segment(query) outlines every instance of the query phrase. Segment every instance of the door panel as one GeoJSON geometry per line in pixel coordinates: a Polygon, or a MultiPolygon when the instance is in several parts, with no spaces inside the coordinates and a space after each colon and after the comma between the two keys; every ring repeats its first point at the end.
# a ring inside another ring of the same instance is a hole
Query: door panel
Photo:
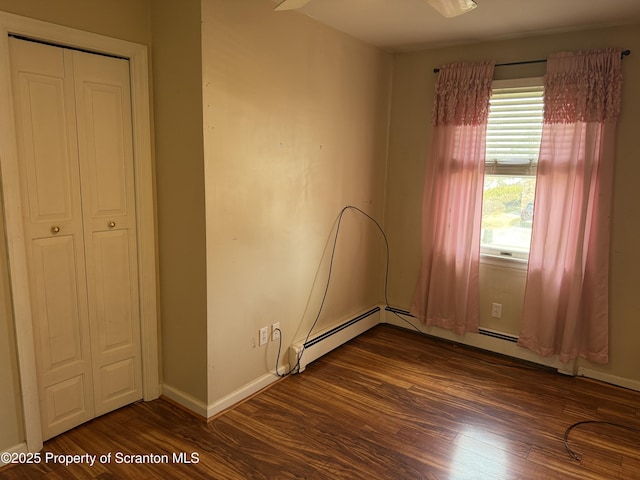
{"type": "Polygon", "coordinates": [[[100,407],[106,411],[110,411],[122,405],[138,400],[137,392],[141,380],[138,374],[139,368],[138,359],[134,357],[130,357],[113,363],[101,366],[99,374],[100,384],[99,396],[102,400],[100,407]]]}
{"type": "Polygon", "coordinates": [[[93,277],[96,299],[95,310],[97,318],[98,353],[105,354],[124,348],[130,348],[136,344],[135,307],[132,303],[131,293],[134,283],[129,270],[130,260],[128,236],[126,229],[117,231],[95,232],[92,238],[92,245],[94,253],[93,263],[95,270],[93,277]]]}
{"type": "Polygon", "coordinates": [[[93,284],[88,287],[95,297],[92,313],[95,317],[96,334],[93,338],[93,364],[96,381],[95,397],[97,414],[101,414],[137,400],[141,398],[141,381],[139,318],[136,301],[137,295],[137,278],[135,264],[131,258],[132,249],[128,229],[120,229],[93,233],[90,249],[93,253],[93,259],[87,263],[94,269],[91,276],[93,284]]]}
{"type": "Polygon", "coordinates": [[[96,230],[104,229],[106,224],[103,219],[127,221],[134,219],[133,154],[129,77],[129,65],[126,60],[96,56],[80,52],[74,52],[75,79],[78,125],[80,161],[83,189],[84,214],[85,220],[93,223],[96,230]]]}
{"type": "Polygon", "coordinates": [[[79,180],[71,53],[54,47],[11,38],[10,45],[21,188],[25,239],[29,277],[43,435],[46,439],[95,417],[90,331],[87,303],[86,274],[79,180]]]}
{"type": "Polygon", "coordinates": [[[131,151],[125,152],[126,138],[122,135],[125,128],[123,124],[124,114],[122,110],[123,96],[121,88],[89,82],[83,82],[82,99],[84,109],[82,119],[84,133],[82,146],[87,170],[84,180],[88,188],[88,203],[84,208],[89,208],[91,217],[102,217],[127,214],[127,163],[131,156],[131,151]]]}
{"type": "Polygon", "coordinates": [[[41,401],[41,406],[44,407],[44,412],[40,412],[48,419],[48,429],[53,432],[52,436],[70,429],[95,417],[91,403],[91,397],[87,395],[87,391],[91,391],[91,385],[87,384],[85,375],[79,375],[48,386],[44,390],[44,402],[41,401]]]}
{"type": "Polygon", "coordinates": [[[93,333],[92,342],[96,412],[100,414],[142,398],[141,354],[135,211],[135,205],[129,74],[129,63],[124,60],[74,52],[74,74],[78,131],[79,164],[82,188],[83,218],[88,281],[89,315],[93,333]]]}
{"type": "Polygon", "coordinates": [[[90,355],[84,354],[81,335],[81,317],[77,266],[75,262],[76,250],[72,236],[67,236],[33,240],[32,262],[37,310],[37,317],[40,321],[40,351],[42,358],[42,373],[47,374],[54,370],[62,368],[69,364],[81,361],[90,355]]]}
{"type": "Polygon", "coordinates": [[[71,170],[68,162],[76,160],[69,155],[67,143],[68,135],[65,127],[64,88],[62,79],[24,73],[19,78],[21,101],[31,106],[29,110],[24,111],[24,127],[25,167],[27,175],[31,180],[28,188],[29,208],[31,220],[35,222],[42,221],[69,220],[73,217],[72,207],[71,170]]]}
{"type": "Polygon", "coordinates": [[[10,38],[10,49],[18,146],[20,159],[19,163],[23,203],[26,207],[23,212],[28,228],[34,228],[39,236],[47,236],[52,225],[62,226],[60,222],[76,222],[76,226],[81,228],[80,195],[75,114],[75,102],[68,92],[73,92],[73,82],[70,53],[51,46],[22,41],[10,38]]]}
{"type": "Polygon", "coordinates": [[[78,254],[73,235],[32,240],[31,256],[33,317],[36,347],[36,360],[38,369],[43,435],[47,439],[95,417],[92,381],[92,365],[87,311],[85,302],[84,273],[83,268],[77,265],[78,254]]]}

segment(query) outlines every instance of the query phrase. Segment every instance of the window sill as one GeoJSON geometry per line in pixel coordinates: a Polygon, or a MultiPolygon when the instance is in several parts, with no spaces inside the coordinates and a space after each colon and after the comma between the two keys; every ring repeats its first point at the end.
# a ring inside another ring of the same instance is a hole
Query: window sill
{"type": "Polygon", "coordinates": [[[480,263],[485,265],[489,265],[499,267],[516,269],[521,270],[527,270],[528,265],[528,261],[524,259],[500,255],[484,254],[480,254],[480,263]]]}

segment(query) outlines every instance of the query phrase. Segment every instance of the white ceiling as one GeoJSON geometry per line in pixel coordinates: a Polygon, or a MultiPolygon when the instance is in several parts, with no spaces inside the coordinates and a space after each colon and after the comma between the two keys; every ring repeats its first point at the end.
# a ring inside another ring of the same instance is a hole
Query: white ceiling
{"type": "MultiPolygon", "coordinates": [[[[370,44],[395,51],[401,51],[485,40],[524,36],[539,33],[564,31],[596,26],[605,26],[636,22],[640,22],[640,0],[476,0],[478,8],[459,17],[444,18],[422,0],[311,0],[308,4],[297,11],[370,44]]],[[[285,11],[277,14],[291,14],[285,11]]]]}

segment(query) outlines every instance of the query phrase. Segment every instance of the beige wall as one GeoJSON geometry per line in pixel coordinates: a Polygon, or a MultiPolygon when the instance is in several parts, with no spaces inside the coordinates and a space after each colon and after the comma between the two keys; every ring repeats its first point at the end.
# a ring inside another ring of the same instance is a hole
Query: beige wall
{"type": "MultiPolygon", "coordinates": [[[[327,271],[327,256],[322,256],[340,209],[347,204],[358,206],[381,220],[383,214],[387,128],[392,56],[365,45],[295,12],[274,13],[272,0],[246,2],[207,0],[202,2],[206,202],[207,220],[207,283],[209,351],[209,395],[212,402],[274,369],[277,345],[270,342],[268,347],[256,347],[258,328],[280,321],[285,349],[294,339],[306,335],[319,306],[327,271]]],[[[380,263],[382,243],[376,231],[359,216],[350,211],[344,216],[326,308],[318,328],[378,303],[381,297],[380,263]]]]}
{"type": "Polygon", "coordinates": [[[480,311],[480,323],[481,327],[516,336],[519,334],[520,319],[526,281],[526,269],[510,266],[487,264],[481,264],[479,275],[480,289],[479,307],[480,311]],[[492,303],[502,304],[502,315],[500,319],[491,317],[492,303]]]}
{"type": "Polygon", "coordinates": [[[66,26],[146,45],[150,44],[151,35],[150,28],[150,10],[151,0],[4,0],[0,0],[0,11],[11,13],[37,19],[56,24],[66,26]]]}
{"type": "Polygon", "coordinates": [[[200,13],[200,0],[188,0],[177,3],[173,0],[154,0],[152,18],[153,45],[152,56],[154,90],[155,142],[159,258],[162,366],[163,383],[207,404],[207,368],[206,278],[204,174],[200,13]]]}
{"type": "MultiPolygon", "coordinates": [[[[0,11],[16,14],[48,22],[148,45],[151,41],[150,20],[150,0],[104,0],[88,2],[84,0],[0,0],[0,11]]],[[[22,429],[22,415],[20,407],[17,362],[8,287],[7,283],[8,275],[5,248],[4,227],[0,232],[0,386],[0,451],[15,446],[24,440],[22,429]]]]}
{"type": "MultiPolygon", "coordinates": [[[[409,308],[416,280],[420,261],[420,230],[421,202],[424,166],[429,138],[435,76],[432,70],[439,65],[459,61],[494,60],[498,63],[543,58],[553,51],[601,48],[610,46],[632,49],[632,54],[623,61],[624,80],[623,109],[619,124],[615,178],[611,254],[610,365],[596,366],[581,362],[583,366],[636,382],[640,381],[640,350],[636,344],[640,334],[637,294],[640,289],[640,252],[637,247],[640,242],[640,228],[637,195],[637,182],[640,177],[640,164],[637,160],[637,133],[640,129],[640,55],[640,29],[637,25],[617,28],[592,30],[559,35],[489,42],[395,55],[387,195],[386,227],[392,246],[392,267],[390,283],[390,303],[402,308],[409,308]]],[[[518,309],[522,301],[523,285],[520,274],[516,270],[510,283],[508,271],[484,266],[481,273],[481,326],[517,333],[518,309]],[[490,305],[495,299],[504,300],[503,324],[490,320],[490,305]]],[[[511,78],[523,76],[538,76],[544,74],[544,64],[517,67],[497,67],[496,78],[511,78]]]]}

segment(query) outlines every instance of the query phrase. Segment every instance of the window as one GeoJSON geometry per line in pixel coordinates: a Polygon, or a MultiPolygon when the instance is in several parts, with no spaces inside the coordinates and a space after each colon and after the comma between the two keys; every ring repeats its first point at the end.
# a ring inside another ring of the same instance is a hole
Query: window
{"type": "Polygon", "coordinates": [[[481,235],[481,254],[523,259],[528,259],[531,235],[537,164],[543,125],[543,87],[542,78],[494,81],[489,112],[486,143],[486,163],[484,183],[481,235]]]}

